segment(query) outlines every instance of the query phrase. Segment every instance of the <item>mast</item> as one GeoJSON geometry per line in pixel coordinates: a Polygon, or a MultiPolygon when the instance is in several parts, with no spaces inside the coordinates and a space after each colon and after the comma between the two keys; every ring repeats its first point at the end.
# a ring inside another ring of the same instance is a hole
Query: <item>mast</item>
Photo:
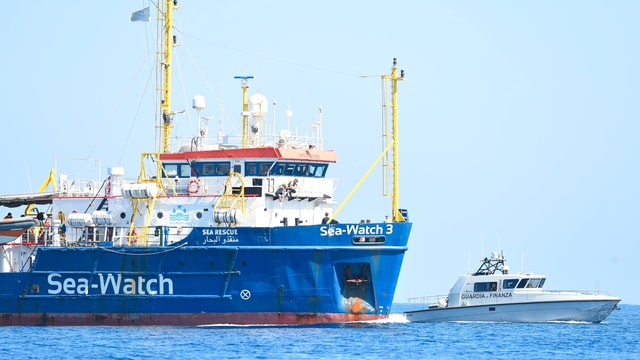
{"type": "Polygon", "coordinates": [[[165,153],[170,151],[170,145],[169,141],[172,124],[173,115],[171,111],[171,67],[172,49],[175,44],[175,40],[172,34],[172,12],[177,6],[177,0],[165,0],[164,9],[160,9],[161,15],[159,20],[163,31],[163,50],[161,54],[162,75],[161,102],[162,121],[161,130],[161,152],[165,153]]]}
{"type": "Polygon", "coordinates": [[[381,75],[384,85],[384,131],[385,147],[383,151],[363,177],[333,213],[331,220],[338,214],[346,203],[356,191],[378,163],[384,159],[383,165],[385,172],[383,177],[385,190],[383,196],[389,196],[387,189],[388,189],[389,168],[391,169],[393,182],[392,187],[391,222],[406,222],[407,220],[401,212],[399,208],[399,167],[398,138],[397,89],[397,82],[404,79],[404,70],[401,70],[399,77],[397,73],[397,59],[394,57],[392,71],[390,75],[381,75]],[[388,133],[388,109],[391,108],[392,118],[392,122],[391,137],[388,133]],[[387,90],[388,86],[388,81],[391,81],[391,105],[387,105],[388,95],[387,90]],[[392,151],[392,160],[390,165],[388,162],[389,151],[392,151]]]}
{"type": "Polygon", "coordinates": [[[243,117],[242,126],[242,148],[247,148],[249,139],[249,114],[249,102],[248,96],[249,80],[255,78],[252,76],[234,76],[234,79],[241,79],[241,86],[243,94],[243,100],[242,119],[243,117]]]}
{"type": "Polygon", "coordinates": [[[398,137],[398,114],[397,99],[398,101],[397,86],[398,80],[404,80],[404,70],[401,70],[399,78],[398,76],[397,59],[394,57],[391,75],[387,76],[391,80],[392,92],[391,96],[392,100],[391,108],[392,112],[392,126],[393,158],[392,162],[393,172],[392,205],[392,220],[395,222],[402,221],[406,221],[406,220],[399,210],[399,154],[398,150],[399,146],[398,137]]]}

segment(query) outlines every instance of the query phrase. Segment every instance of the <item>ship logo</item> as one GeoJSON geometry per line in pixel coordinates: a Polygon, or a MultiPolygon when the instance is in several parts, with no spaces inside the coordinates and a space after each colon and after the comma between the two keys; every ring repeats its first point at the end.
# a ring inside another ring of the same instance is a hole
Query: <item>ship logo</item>
{"type": "Polygon", "coordinates": [[[179,205],[173,209],[169,217],[171,221],[185,222],[189,221],[189,216],[186,210],[182,205],[179,205]]]}

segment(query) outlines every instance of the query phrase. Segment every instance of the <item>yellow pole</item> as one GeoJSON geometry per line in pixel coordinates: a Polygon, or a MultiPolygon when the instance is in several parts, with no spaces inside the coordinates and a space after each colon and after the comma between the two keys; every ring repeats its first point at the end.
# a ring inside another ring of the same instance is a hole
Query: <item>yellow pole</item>
{"type": "Polygon", "coordinates": [[[242,114],[243,118],[242,125],[242,148],[246,148],[248,141],[248,107],[248,82],[243,81],[242,89],[243,93],[243,107],[242,114]]]}
{"type": "MultiPolygon", "coordinates": [[[[391,104],[392,114],[392,138],[383,151],[352,190],[338,207],[329,220],[334,219],[377,165],[379,164],[392,148],[393,149],[392,164],[393,176],[392,197],[392,222],[402,222],[406,221],[405,217],[399,212],[399,178],[398,133],[397,96],[397,80],[404,80],[404,72],[402,70],[399,78],[397,74],[397,62],[395,58],[393,60],[392,74],[381,76],[385,82],[385,90],[387,80],[391,80],[392,84],[391,104]]],[[[387,98],[385,92],[385,104],[387,98]]]]}
{"type": "Polygon", "coordinates": [[[393,179],[392,202],[392,218],[394,222],[406,220],[399,210],[399,154],[398,147],[399,149],[398,132],[398,105],[397,82],[404,79],[404,74],[402,70],[400,78],[397,74],[397,59],[394,57],[391,76],[392,86],[392,131],[393,153],[393,179]]]}
{"type": "Polygon", "coordinates": [[[169,141],[172,124],[171,103],[171,62],[173,42],[172,29],[172,11],[174,8],[174,4],[173,0],[166,0],[165,10],[160,18],[164,18],[164,48],[162,65],[163,67],[163,83],[161,105],[162,114],[161,143],[161,152],[170,152],[170,145],[169,141]]]}
{"type": "Polygon", "coordinates": [[[241,86],[243,93],[243,106],[242,115],[243,119],[242,124],[242,148],[246,148],[248,143],[248,139],[249,135],[248,136],[249,128],[248,130],[249,122],[249,113],[248,111],[249,107],[248,100],[248,96],[249,80],[255,78],[252,76],[234,76],[235,79],[241,79],[241,86]]]}

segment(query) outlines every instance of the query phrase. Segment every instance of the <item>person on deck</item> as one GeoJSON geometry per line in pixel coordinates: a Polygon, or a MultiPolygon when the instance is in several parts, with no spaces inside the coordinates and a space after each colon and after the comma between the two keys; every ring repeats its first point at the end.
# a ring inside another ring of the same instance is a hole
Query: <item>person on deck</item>
{"type": "Polygon", "coordinates": [[[287,187],[286,184],[283,184],[276,190],[275,195],[276,196],[277,196],[281,204],[283,202],[284,196],[287,191],[287,187]]]}
{"type": "Polygon", "coordinates": [[[286,194],[289,200],[290,200],[294,197],[293,193],[294,195],[297,191],[298,178],[294,178],[294,179],[288,182],[286,189],[286,194]]]}
{"type": "Polygon", "coordinates": [[[329,213],[327,212],[325,212],[325,216],[322,220],[322,224],[338,224],[338,221],[329,217],[329,213]]]}
{"type": "Polygon", "coordinates": [[[326,224],[329,223],[329,218],[330,220],[329,213],[327,212],[325,212],[325,215],[323,219],[322,220],[322,224],[326,224]]]}
{"type": "Polygon", "coordinates": [[[12,213],[10,212],[2,219],[5,221],[12,220],[13,218],[12,213]]]}

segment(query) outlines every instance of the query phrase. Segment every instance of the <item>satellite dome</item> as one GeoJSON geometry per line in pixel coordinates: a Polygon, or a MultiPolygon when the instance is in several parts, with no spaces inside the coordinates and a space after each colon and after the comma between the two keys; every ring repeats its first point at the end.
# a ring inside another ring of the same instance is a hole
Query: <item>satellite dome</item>
{"type": "Polygon", "coordinates": [[[252,116],[257,117],[262,115],[268,112],[268,104],[267,100],[265,96],[261,94],[255,94],[250,96],[249,101],[251,105],[251,111],[252,116]]]}
{"type": "Polygon", "coordinates": [[[206,106],[206,102],[204,96],[200,95],[196,95],[193,97],[193,101],[192,106],[196,111],[200,111],[204,109],[206,106]]]}

